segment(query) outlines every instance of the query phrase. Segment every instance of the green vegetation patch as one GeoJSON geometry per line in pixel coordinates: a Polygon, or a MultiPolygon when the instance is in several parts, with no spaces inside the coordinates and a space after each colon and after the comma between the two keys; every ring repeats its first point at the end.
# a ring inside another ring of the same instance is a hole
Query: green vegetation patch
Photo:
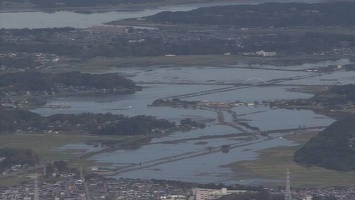
{"type": "Polygon", "coordinates": [[[301,144],[293,147],[279,147],[262,150],[260,155],[257,160],[237,162],[229,166],[238,173],[243,172],[248,172],[240,178],[244,179],[256,177],[274,180],[280,180],[279,186],[285,184],[286,169],[289,169],[291,174],[291,184],[295,187],[313,187],[336,186],[347,186],[352,185],[355,181],[355,172],[345,172],[326,169],[318,167],[309,167],[297,164],[293,160],[294,151],[295,152],[312,137],[318,133],[306,133],[302,134],[294,134],[284,137],[301,144]]]}
{"type": "Polygon", "coordinates": [[[67,160],[72,159],[76,157],[75,152],[67,151],[59,151],[55,150],[55,149],[64,145],[69,144],[81,142],[96,141],[115,141],[119,142],[123,141],[126,137],[116,136],[106,136],[84,135],[77,135],[55,134],[11,134],[6,135],[0,135],[0,147],[18,148],[20,147],[24,149],[30,149],[38,155],[41,162],[56,160],[67,160]]]}
{"type": "MultiPolygon", "coordinates": [[[[354,104],[355,106],[355,84],[350,84],[346,85],[334,86],[327,90],[319,93],[312,97],[306,101],[303,103],[317,105],[330,106],[334,107],[335,106],[346,105],[350,105],[354,104]]],[[[297,103],[301,104],[303,104],[299,102],[302,100],[293,100],[297,103]]]]}
{"type": "Polygon", "coordinates": [[[39,131],[50,134],[53,133],[73,132],[82,133],[88,133],[100,135],[144,135],[148,133],[163,134],[174,131],[177,127],[175,123],[167,120],[154,118],[156,117],[142,115],[130,117],[128,117],[121,115],[115,115],[110,113],[102,114],[85,113],[79,114],[57,114],[45,117],[29,111],[17,109],[6,109],[0,108],[0,124],[3,130],[0,130],[0,134],[19,132],[30,133],[35,131],[39,131]]]}
{"type": "Polygon", "coordinates": [[[123,57],[97,58],[88,59],[87,61],[64,67],[53,68],[49,71],[68,71],[99,72],[103,72],[112,69],[116,69],[126,67],[140,67],[159,66],[163,67],[176,66],[220,66],[235,65],[239,63],[250,64],[261,64],[282,66],[295,65],[300,65],[306,63],[314,63],[326,60],[336,60],[342,58],[335,56],[332,57],[328,56],[308,56],[304,55],[300,56],[296,55],[279,57],[260,57],[237,55],[232,55],[228,56],[224,55],[178,55],[174,56],[161,56],[139,57],[131,57],[127,58],[123,57]]]}
{"type": "MultiPolygon", "coordinates": [[[[176,56],[160,56],[123,58],[119,57],[109,58],[96,58],[88,60],[87,62],[72,66],[66,70],[74,70],[90,71],[94,70],[97,71],[101,71],[113,68],[126,67],[145,67],[157,65],[172,65],[177,66],[181,65],[190,66],[203,65],[207,66],[231,64],[237,64],[242,56],[235,56],[213,55],[190,55],[192,56],[184,55],[180,55],[176,56]]],[[[242,59],[245,60],[246,58],[242,59]]]]}
{"type": "Polygon", "coordinates": [[[33,181],[34,180],[29,177],[25,176],[19,176],[15,177],[8,177],[0,179],[0,187],[5,187],[3,186],[7,187],[17,185],[22,183],[25,182],[33,181]]]}
{"type": "Polygon", "coordinates": [[[99,89],[103,89],[134,88],[136,84],[132,81],[117,74],[92,74],[76,72],[58,73],[25,72],[19,72],[15,73],[0,74],[0,91],[6,92],[33,91],[44,91],[49,94],[62,92],[75,89],[76,92],[84,90],[89,90],[92,88],[99,89]]]}
{"type": "Polygon", "coordinates": [[[305,165],[313,165],[330,169],[344,171],[348,171],[355,170],[355,116],[350,118],[341,120],[335,122],[309,141],[309,142],[296,152],[294,156],[294,160],[298,163],[305,165]]]}
{"type": "Polygon", "coordinates": [[[33,166],[37,164],[38,162],[38,158],[37,156],[32,150],[28,149],[8,148],[1,148],[0,151],[0,172],[1,172],[10,168],[15,165],[21,165],[19,166],[26,165],[33,166]]]}

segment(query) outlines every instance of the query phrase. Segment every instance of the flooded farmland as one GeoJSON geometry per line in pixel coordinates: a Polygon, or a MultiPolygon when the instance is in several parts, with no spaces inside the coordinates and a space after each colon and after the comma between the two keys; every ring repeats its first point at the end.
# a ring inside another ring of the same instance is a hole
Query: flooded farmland
{"type": "MultiPolygon", "coordinates": [[[[69,104],[72,108],[38,108],[33,111],[43,115],[49,115],[59,113],[80,113],[84,112],[124,114],[129,116],[142,115],[150,115],[178,122],[182,119],[189,118],[206,123],[206,128],[193,130],[188,132],[177,132],[167,136],[153,139],[150,143],[134,150],[127,150],[121,149],[96,155],[90,158],[99,165],[109,166],[113,171],[109,176],[116,177],[121,177],[159,179],[166,179],[207,183],[213,182],[231,184],[235,183],[252,184],[278,180],[270,180],[252,179],[242,180],[237,173],[224,166],[237,161],[257,159],[259,150],[281,146],[291,146],[296,144],[283,138],[284,135],[311,130],[321,130],[326,126],[330,124],[335,120],[308,110],[293,110],[274,108],[261,103],[256,104],[252,102],[259,102],[285,99],[308,98],[313,95],[296,92],[292,92],[288,89],[310,84],[326,85],[330,83],[322,80],[334,79],[343,84],[349,82],[354,83],[354,72],[348,72],[340,70],[331,74],[321,73],[308,70],[315,65],[307,65],[281,68],[277,71],[276,66],[260,66],[254,69],[245,69],[243,65],[222,67],[185,67],[171,66],[163,67],[155,66],[147,68],[125,68],[113,69],[108,72],[116,72],[126,75],[143,87],[143,90],[129,95],[98,97],[73,97],[50,99],[48,104],[69,104]],[[252,104],[236,106],[228,110],[214,109],[155,107],[150,106],[155,99],[179,98],[188,101],[223,102],[243,102],[252,104]],[[255,128],[235,125],[235,118],[255,128]],[[220,151],[225,144],[229,147],[228,152],[220,151]],[[258,133],[268,133],[264,135],[258,133]]],[[[324,62],[315,64],[319,67],[326,67],[329,63],[324,62]]],[[[339,65],[350,61],[340,60],[332,62],[339,65]]]]}

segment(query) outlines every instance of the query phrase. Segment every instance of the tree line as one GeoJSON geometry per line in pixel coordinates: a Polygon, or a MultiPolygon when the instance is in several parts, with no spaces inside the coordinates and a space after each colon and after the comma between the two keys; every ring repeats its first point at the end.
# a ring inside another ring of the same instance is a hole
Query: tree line
{"type": "Polygon", "coordinates": [[[14,165],[23,165],[27,164],[28,165],[33,166],[37,164],[39,160],[38,156],[32,150],[28,149],[8,148],[0,148],[0,158],[4,158],[3,159],[0,163],[0,172],[10,168],[14,165]]]}
{"type": "Polygon", "coordinates": [[[73,114],[57,114],[45,117],[29,111],[18,109],[10,109],[0,108],[0,128],[1,126],[0,134],[12,133],[20,131],[25,132],[42,132],[44,131],[49,133],[62,132],[81,132],[100,135],[144,135],[148,133],[156,133],[154,134],[168,133],[176,128],[176,124],[167,120],[154,118],[156,117],[141,115],[132,117],[128,117],[123,115],[117,115],[109,113],[101,114],[103,113],[95,114],[91,113],[73,114]]]}
{"type": "Polygon", "coordinates": [[[62,87],[79,87],[84,86],[88,88],[102,89],[125,88],[135,88],[135,83],[131,80],[121,76],[115,73],[103,74],[93,74],[77,72],[55,73],[45,73],[32,71],[30,72],[23,72],[0,74],[0,89],[3,91],[55,91],[62,87]]]}
{"type": "Polygon", "coordinates": [[[355,84],[349,84],[347,85],[335,86],[324,92],[316,95],[308,100],[309,102],[313,102],[319,104],[331,106],[342,105],[350,103],[351,104],[355,105],[355,84]]]}

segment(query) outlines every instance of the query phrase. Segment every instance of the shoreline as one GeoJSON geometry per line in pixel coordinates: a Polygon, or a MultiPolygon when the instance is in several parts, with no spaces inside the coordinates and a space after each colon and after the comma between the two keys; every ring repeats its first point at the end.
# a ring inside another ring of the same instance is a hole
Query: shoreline
{"type": "MultiPolygon", "coordinates": [[[[5,5],[6,3],[0,4],[0,13],[26,12],[46,12],[55,10],[56,12],[61,11],[86,12],[95,13],[99,12],[122,11],[137,11],[149,9],[153,9],[161,7],[170,6],[175,6],[195,4],[199,4],[203,7],[202,5],[216,4],[210,6],[220,6],[224,4],[243,5],[252,5],[266,3],[274,2],[279,3],[284,2],[279,0],[253,0],[252,2],[248,2],[241,0],[188,0],[169,0],[161,2],[152,2],[132,4],[110,5],[100,5],[87,7],[83,6],[76,6],[78,7],[70,6],[60,6],[44,7],[42,8],[37,5],[28,3],[27,4],[23,4],[5,5]]],[[[317,2],[326,2],[326,0],[320,0],[317,2]]],[[[289,3],[293,1],[287,1],[283,3],[289,3]]]]}
{"type": "Polygon", "coordinates": [[[83,14],[89,14],[100,13],[111,12],[130,11],[142,11],[148,8],[111,8],[113,7],[102,8],[87,7],[82,8],[70,7],[65,9],[57,8],[48,8],[44,9],[40,8],[17,9],[5,10],[0,10],[0,14],[3,13],[16,13],[35,12],[52,13],[59,12],[71,12],[83,14]]]}

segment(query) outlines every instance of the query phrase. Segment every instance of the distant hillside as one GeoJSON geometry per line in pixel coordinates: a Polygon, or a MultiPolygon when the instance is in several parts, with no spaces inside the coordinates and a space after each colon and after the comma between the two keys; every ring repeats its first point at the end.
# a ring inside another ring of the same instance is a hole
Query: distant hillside
{"type": "MultiPolygon", "coordinates": [[[[147,3],[162,2],[165,0],[6,0],[7,2],[22,3],[32,3],[38,6],[43,7],[65,6],[71,6],[76,7],[83,6],[87,7],[92,6],[109,5],[134,4],[147,3]]],[[[3,1],[5,2],[5,0],[1,0],[0,2],[3,1]]]]}
{"type": "Polygon", "coordinates": [[[148,20],[159,23],[182,24],[216,25],[220,26],[222,25],[242,27],[286,27],[309,26],[351,26],[355,25],[355,2],[338,2],[336,3],[317,3],[313,4],[299,3],[268,3],[257,5],[247,5],[225,6],[207,7],[185,12],[162,12],[146,18],[148,20]]]}
{"type": "Polygon", "coordinates": [[[318,135],[314,137],[305,145],[294,154],[294,161],[303,165],[313,165],[329,169],[345,171],[355,170],[355,116],[335,122],[328,127],[318,135]]]}
{"type": "Polygon", "coordinates": [[[316,95],[308,100],[314,104],[320,104],[324,106],[338,106],[351,104],[355,105],[355,84],[349,84],[347,85],[335,86],[324,92],[316,95]]]}
{"type": "Polygon", "coordinates": [[[332,86],[329,89],[314,96],[308,99],[299,99],[291,100],[287,103],[290,105],[300,106],[313,105],[317,105],[332,109],[342,109],[355,107],[355,84],[350,84],[346,85],[332,86]]]}

